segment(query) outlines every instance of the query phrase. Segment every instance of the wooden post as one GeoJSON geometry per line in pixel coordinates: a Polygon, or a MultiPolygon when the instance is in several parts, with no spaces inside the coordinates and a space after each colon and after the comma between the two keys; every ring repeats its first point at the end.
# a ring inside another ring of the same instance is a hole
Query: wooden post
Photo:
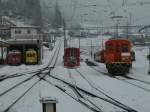
{"type": "Polygon", "coordinates": [[[25,65],[26,61],[26,51],[25,53],[26,49],[26,47],[27,46],[23,45],[23,50],[22,57],[22,61],[25,65]]]}

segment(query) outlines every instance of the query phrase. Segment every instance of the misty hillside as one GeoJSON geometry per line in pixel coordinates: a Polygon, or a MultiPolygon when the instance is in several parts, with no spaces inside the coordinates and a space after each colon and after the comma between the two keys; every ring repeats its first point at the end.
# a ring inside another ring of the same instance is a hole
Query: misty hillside
{"type": "Polygon", "coordinates": [[[42,19],[41,8],[40,1],[38,0],[0,0],[0,15],[5,16],[9,16],[7,17],[18,19],[23,21],[34,25],[38,25],[41,26],[42,24],[42,19]]]}

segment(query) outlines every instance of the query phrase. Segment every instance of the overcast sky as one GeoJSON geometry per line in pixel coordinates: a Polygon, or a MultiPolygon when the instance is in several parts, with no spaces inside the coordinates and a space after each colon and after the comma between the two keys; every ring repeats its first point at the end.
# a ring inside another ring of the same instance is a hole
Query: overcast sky
{"type": "MultiPolygon", "coordinates": [[[[83,23],[96,24],[98,23],[99,24],[107,25],[114,24],[113,19],[112,21],[111,17],[116,16],[122,16],[125,18],[121,19],[121,24],[123,24],[127,21],[127,17],[129,21],[130,16],[128,15],[131,15],[132,24],[142,24],[147,25],[145,24],[150,24],[150,0],[57,0],[59,4],[62,12],[68,21],[71,19],[74,21],[75,20],[77,20],[83,23]],[[73,5],[77,7],[78,8],[73,7],[73,5]],[[73,16],[73,20],[72,18],[73,16]],[[95,6],[92,6],[93,5],[95,6]],[[88,7],[85,7],[86,6],[88,7]]],[[[54,3],[56,0],[46,0],[50,2],[51,1],[54,3]]]]}

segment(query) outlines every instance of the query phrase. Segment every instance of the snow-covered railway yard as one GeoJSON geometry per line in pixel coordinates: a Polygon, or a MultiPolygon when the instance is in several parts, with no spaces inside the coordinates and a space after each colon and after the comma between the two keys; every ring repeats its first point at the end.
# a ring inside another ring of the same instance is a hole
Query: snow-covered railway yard
{"type": "MultiPolygon", "coordinates": [[[[50,53],[48,49],[44,48],[44,59],[42,65],[28,66],[24,65],[18,66],[5,66],[1,68],[0,75],[7,75],[5,77],[10,76],[15,74],[19,75],[23,74],[22,76],[14,77],[5,79],[0,81],[0,112],[7,112],[6,108],[10,112],[42,112],[42,106],[39,100],[42,97],[49,96],[58,98],[57,112],[90,112],[94,111],[101,112],[121,112],[125,111],[130,112],[150,112],[150,105],[149,107],[150,100],[150,83],[150,77],[147,73],[148,69],[148,61],[146,57],[148,51],[148,47],[135,47],[136,59],[130,72],[127,76],[134,78],[139,80],[130,79],[123,77],[118,76],[114,77],[109,76],[103,64],[97,63],[96,62],[97,66],[89,67],[83,60],[80,67],[75,69],[68,69],[63,67],[63,43],[60,47],[60,52],[55,52],[58,48],[59,44],[62,40],[61,41],[57,41],[56,45],[53,51],[50,53]],[[60,56],[55,56],[51,65],[49,65],[53,55],[55,53],[60,56]],[[19,83],[20,83],[17,87],[7,92],[6,91],[13,87],[19,83]],[[40,69],[48,66],[48,65],[53,68],[40,69]],[[24,94],[25,95],[18,100],[18,98],[24,94]],[[25,93],[30,87],[31,89],[25,94],[25,93]],[[33,79],[26,80],[30,77],[33,79]],[[142,81],[148,82],[149,83],[140,82],[142,81]],[[23,83],[20,82],[27,80],[23,83]],[[36,73],[35,77],[32,77],[36,73]],[[41,73],[42,75],[37,75],[41,73]],[[33,88],[31,88],[33,84],[33,88]]],[[[86,56],[81,54],[81,57],[85,60],[86,56]]]]}

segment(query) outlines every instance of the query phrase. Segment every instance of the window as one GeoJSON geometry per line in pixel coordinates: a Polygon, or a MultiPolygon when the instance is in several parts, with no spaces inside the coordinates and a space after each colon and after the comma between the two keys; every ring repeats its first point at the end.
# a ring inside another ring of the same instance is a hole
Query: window
{"type": "Polygon", "coordinates": [[[122,45],[122,52],[128,52],[129,50],[128,51],[128,46],[126,45],[122,45]]]}
{"type": "Polygon", "coordinates": [[[15,34],[17,34],[17,30],[15,30],[15,34]]]}
{"type": "Polygon", "coordinates": [[[28,29],[27,32],[29,34],[31,34],[31,30],[28,29]]]}
{"type": "Polygon", "coordinates": [[[70,56],[74,56],[74,49],[71,48],[70,51],[70,56]]]}
{"type": "Polygon", "coordinates": [[[15,30],[15,34],[21,34],[21,30],[15,30]]]}
{"type": "Polygon", "coordinates": [[[33,53],[33,57],[35,57],[35,53],[33,53]]]}

